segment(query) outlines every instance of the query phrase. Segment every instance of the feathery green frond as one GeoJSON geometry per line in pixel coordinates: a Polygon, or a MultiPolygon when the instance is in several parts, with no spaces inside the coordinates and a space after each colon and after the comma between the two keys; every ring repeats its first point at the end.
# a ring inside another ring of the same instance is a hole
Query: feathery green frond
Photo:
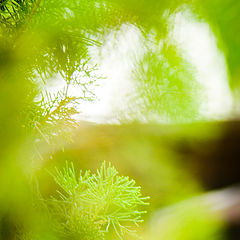
{"type": "Polygon", "coordinates": [[[146,205],[147,197],[142,197],[140,190],[140,187],[136,186],[135,181],[128,178],[130,177],[119,176],[117,171],[109,162],[109,166],[104,162],[99,170],[93,175],[89,170],[84,173],[80,171],[79,175],[76,174],[72,163],[70,166],[66,162],[66,167],[62,170],[57,170],[54,179],[61,189],[59,192],[60,201],[55,199],[56,204],[64,205],[66,210],[66,218],[74,219],[88,216],[89,221],[101,232],[104,233],[110,231],[110,227],[121,240],[126,233],[131,234],[135,234],[135,228],[142,220],[141,215],[146,212],[141,210],[142,205],[146,205]]]}

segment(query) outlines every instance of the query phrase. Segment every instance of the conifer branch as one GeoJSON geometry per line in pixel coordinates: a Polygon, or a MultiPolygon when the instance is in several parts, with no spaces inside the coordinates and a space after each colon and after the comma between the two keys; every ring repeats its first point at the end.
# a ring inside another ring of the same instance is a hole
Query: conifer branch
{"type": "Polygon", "coordinates": [[[31,12],[26,22],[26,24],[30,23],[33,17],[37,11],[39,7],[42,0],[37,0],[34,6],[33,7],[31,12]]]}
{"type": "MultiPolygon", "coordinates": [[[[135,181],[123,176],[119,176],[117,171],[109,162],[108,166],[104,161],[101,167],[96,174],[91,174],[90,170],[84,173],[80,172],[77,176],[73,164],[69,166],[66,162],[66,167],[62,170],[56,169],[56,174],[53,174],[54,180],[60,186],[59,199],[60,200],[53,198],[53,206],[56,206],[51,210],[56,214],[64,214],[60,218],[75,219],[80,219],[87,216],[90,224],[94,226],[99,232],[105,233],[110,231],[110,227],[121,240],[125,234],[130,234],[134,235],[137,233],[133,226],[138,226],[138,223],[142,222],[141,215],[146,211],[140,211],[141,206],[147,204],[146,201],[149,197],[142,197],[140,190],[140,187],[135,186],[135,181]],[[68,210],[64,213],[56,213],[55,209],[60,209],[63,207],[68,210]]],[[[70,227],[66,220],[66,228],[70,227]]],[[[76,224],[81,224],[81,220],[76,224]]]]}
{"type": "Polygon", "coordinates": [[[18,31],[16,35],[15,40],[19,38],[22,33],[28,28],[28,26],[31,22],[39,7],[42,0],[37,0],[32,8],[30,13],[28,17],[21,28],[18,31]]]}

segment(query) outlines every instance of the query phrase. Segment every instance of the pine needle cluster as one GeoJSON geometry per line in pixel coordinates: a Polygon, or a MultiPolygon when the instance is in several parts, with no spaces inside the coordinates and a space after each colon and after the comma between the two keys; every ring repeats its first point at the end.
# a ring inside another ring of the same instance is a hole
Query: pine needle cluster
{"type": "Polygon", "coordinates": [[[5,26],[9,33],[12,32],[9,30],[13,30],[20,27],[20,25],[24,24],[26,22],[27,18],[31,16],[32,15],[31,10],[33,10],[35,1],[33,0],[27,0],[29,1],[23,0],[1,0],[0,3],[0,23],[5,26]]]}
{"type": "Polygon", "coordinates": [[[97,66],[91,66],[88,64],[88,60],[80,62],[82,63],[71,76],[67,77],[62,72],[62,77],[64,80],[64,86],[59,89],[55,94],[50,91],[45,86],[38,96],[41,100],[36,101],[36,108],[40,113],[35,114],[36,118],[33,117],[29,118],[29,127],[35,130],[36,137],[39,139],[43,139],[46,143],[51,144],[55,142],[57,137],[60,137],[67,141],[71,141],[72,129],[79,126],[77,119],[81,111],[81,103],[84,101],[93,101],[97,99],[92,89],[96,86],[96,82],[102,78],[101,76],[96,74],[97,70],[97,66]],[[74,88],[74,93],[70,91],[74,88]]]}
{"type": "Polygon", "coordinates": [[[143,221],[141,217],[145,211],[140,210],[142,206],[147,204],[146,201],[149,197],[143,197],[140,191],[140,187],[136,186],[135,181],[128,178],[130,177],[119,176],[117,171],[109,162],[108,166],[104,161],[101,167],[95,174],[88,171],[84,173],[81,171],[76,175],[73,164],[69,166],[66,162],[66,167],[62,170],[57,170],[54,179],[60,188],[58,192],[59,198],[53,198],[51,202],[52,204],[52,212],[61,222],[63,228],[62,232],[79,236],[87,236],[92,233],[92,238],[80,238],[83,239],[104,239],[106,233],[113,232],[120,240],[127,234],[136,235],[136,227],[143,221]]]}

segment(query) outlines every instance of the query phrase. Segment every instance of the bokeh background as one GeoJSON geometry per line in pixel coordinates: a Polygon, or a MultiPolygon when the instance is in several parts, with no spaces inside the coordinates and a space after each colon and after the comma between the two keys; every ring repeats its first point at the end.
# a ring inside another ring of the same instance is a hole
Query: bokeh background
{"type": "MultiPolygon", "coordinates": [[[[140,238],[154,240],[191,240],[240,239],[240,192],[239,188],[240,150],[239,93],[240,65],[240,2],[236,0],[158,0],[111,0],[80,0],[76,1],[62,0],[0,0],[0,200],[0,239],[63,239],[56,235],[47,211],[39,204],[56,195],[57,187],[51,175],[55,168],[61,168],[66,162],[73,162],[76,169],[96,171],[104,160],[113,164],[121,175],[129,176],[139,185],[144,196],[150,196],[149,204],[145,208],[144,223],[138,228],[140,238]]],[[[107,238],[112,239],[111,233],[107,238]]]]}

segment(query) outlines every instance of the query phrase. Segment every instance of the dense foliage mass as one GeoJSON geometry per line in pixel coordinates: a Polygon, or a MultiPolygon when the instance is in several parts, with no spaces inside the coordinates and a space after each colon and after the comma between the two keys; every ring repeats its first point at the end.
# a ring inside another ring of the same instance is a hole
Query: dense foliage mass
{"type": "MultiPolygon", "coordinates": [[[[136,230],[132,227],[138,226],[138,223],[142,222],[141,215],[145,211],[140,211],[139,207],[146,204],[145,201],[148,198],[142,198],[139,187],[135,186],[135,181],[131,180],[127,177],[118,176],[118,173],[115,168],[111,166],[111,164],[108,165],[104,162],[96,174],[91,174],[89,170],[84,173],[80,171],[79,176],[76,174],[73,165],[69,166],[68,165],[61,171],[57,170],[57,174],[54,178],[56,182],[60,187],[59,195],[60,199],[52,199],[53,215],[58,217],[62,223],[63,229],[67,231],[67,236],[84,239],[104,239],[104,234],[108,232],[112,228],[120,239],[127,234],[135,234],[136,230]]],[[[66,235],[65,231],[62,232],[66,235]]]]}

